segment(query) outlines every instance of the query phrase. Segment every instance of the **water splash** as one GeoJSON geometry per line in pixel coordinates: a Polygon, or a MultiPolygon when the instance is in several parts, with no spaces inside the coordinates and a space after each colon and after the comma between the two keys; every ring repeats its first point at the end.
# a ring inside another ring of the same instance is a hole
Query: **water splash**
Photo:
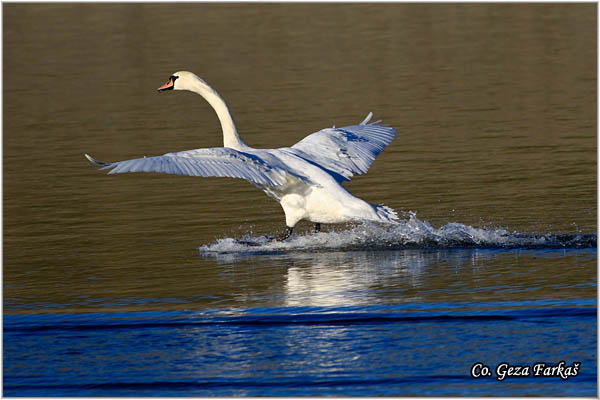
{"type": "Polygon", "coordinates": [[[373,223],[365,223],[340,231],[321,232],[307,235],[293,235],[285,241],[272,241],[266,236],[254,237],[248,233],[240,239],[228,238],[219,239],[214,243],[199,247],[201,255],[232,253],[271,253],[297,251],[338,251],[404,249],[411,248],[463,248],[467,247],[492,248],[592,248],[597,246],[597,234],[526,234],[508,231],[502,228],[494,229],[477,228],[455,222],[449,223],[439,228],[434,228],[426,221],[419,220],[414,212],[406,213],[408,219],[392,225],[380,225],[373,223]]]}

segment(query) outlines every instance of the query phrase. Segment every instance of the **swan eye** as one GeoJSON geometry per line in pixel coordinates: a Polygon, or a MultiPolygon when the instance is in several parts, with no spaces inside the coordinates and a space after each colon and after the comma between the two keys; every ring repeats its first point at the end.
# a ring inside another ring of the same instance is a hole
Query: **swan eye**
{"type": "Polygon", "coordinates": [[[180,77],[173,75],[169,78],[173,83],[173,84],[176,82],[174,81],[180,77]]]}

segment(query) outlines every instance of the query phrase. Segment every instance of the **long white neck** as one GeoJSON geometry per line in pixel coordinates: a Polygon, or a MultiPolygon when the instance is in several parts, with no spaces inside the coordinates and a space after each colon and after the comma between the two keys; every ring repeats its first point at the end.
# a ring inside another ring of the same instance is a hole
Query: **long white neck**
{"type": "Polygon", "coordinates": [[[241,139],[237,131],[234,120],[226,103],[220,95],[200,78],[193,79],[193,82],[188,90],[192,91],[200,95],[212,106],[216,113],[221,124],[223,135],[223,141],[224,147],[232,148],[237,150],[241,150],[248,147],[241,139]]]}

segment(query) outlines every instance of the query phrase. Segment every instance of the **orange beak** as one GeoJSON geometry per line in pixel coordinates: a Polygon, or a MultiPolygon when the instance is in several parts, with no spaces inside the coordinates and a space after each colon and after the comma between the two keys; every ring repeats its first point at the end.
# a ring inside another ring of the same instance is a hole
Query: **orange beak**
{"type": "Polygon", "coordinates": [[[157,89],[159,92],[162,91],[171,89],[172,90],[174,85],[174,81],[172,78],[168,78],[170,79],[164,84],[157,89]]]}

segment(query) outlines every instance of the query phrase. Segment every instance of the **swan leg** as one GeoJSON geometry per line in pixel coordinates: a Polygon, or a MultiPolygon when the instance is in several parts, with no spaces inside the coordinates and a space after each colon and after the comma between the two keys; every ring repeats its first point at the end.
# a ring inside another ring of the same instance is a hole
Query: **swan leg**
{"type": "Polygon", "coordinates": [[[286,230],[278,236],[277,237],[276,239],[280,241],[287,240],[285,239],[289,238],[293,231],[293,228],[291,227],[286,227],[286,230]]]}
{"type": "Polygon", "coordinates": [[[315,233],[316,233],[320,232],[321,228],[321,227],[320,223],[315,223],[314,232],[315,233]]]}

